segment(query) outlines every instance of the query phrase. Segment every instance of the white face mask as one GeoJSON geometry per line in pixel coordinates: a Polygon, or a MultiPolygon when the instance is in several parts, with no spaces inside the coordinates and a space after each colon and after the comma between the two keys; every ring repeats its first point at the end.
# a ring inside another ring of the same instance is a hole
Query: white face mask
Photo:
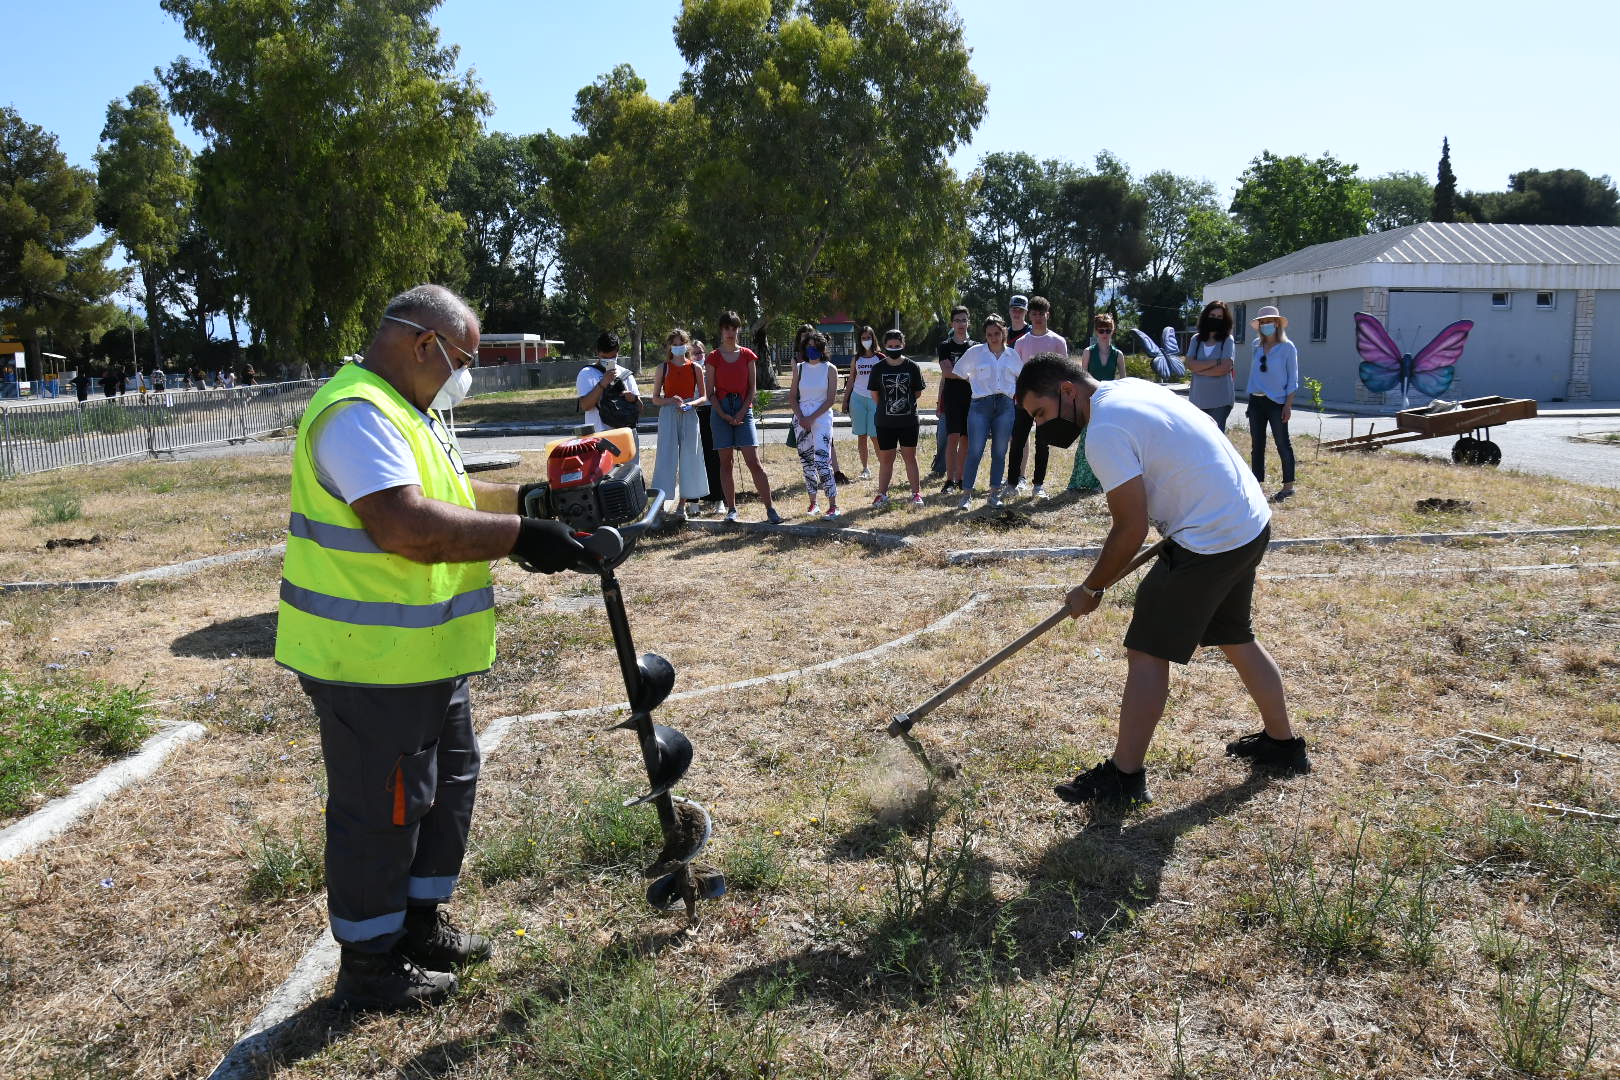
{"type": "Polygon", "coordinates": [[[866,349],[871,349],[875,343],[872,338],[867,337],[862,339],[861,342],[862,347],[866,349]]]}
{"type": "Polygon", "coordinates": [[[688,346],[683,344],[677,344],[675,345],[670,345],[669,349],[672,356],[679,357],[684,356],[687,351],[688,346]]]}
{"type": "Polygon", "coordinates": [[[451,370],[451,374],[441,386],[430,404],[430,409],[442,411],[452,409],[465,399],[472,387],[472,370],[466,366],[458,370],[452,364],[443,344],[435,340],[447,365],[451,370]]]}

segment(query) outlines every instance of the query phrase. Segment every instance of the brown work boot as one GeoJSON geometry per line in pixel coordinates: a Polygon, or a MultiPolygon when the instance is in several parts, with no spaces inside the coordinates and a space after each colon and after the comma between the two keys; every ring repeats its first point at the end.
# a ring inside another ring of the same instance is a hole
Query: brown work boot
{"type": "Polygon", "coordinates": [[[452,924],[446,914],[438,906],[409,906],[406,911],[405,936],[394,946],[397,953],[429,971],[452,971],[468,963],[485,961],[491,954],[490,940],[485,936],[461,931],[452,924]]]}
{"type": "Polygon", "coordinates": [[[441,1002],[456,990],[457,980],[453,974],[425,970],[398,952],[372,953],[343,948],[333,1002],[340,1007],[363,1011],[392,1011],[423,1007],[441,1002]]]}

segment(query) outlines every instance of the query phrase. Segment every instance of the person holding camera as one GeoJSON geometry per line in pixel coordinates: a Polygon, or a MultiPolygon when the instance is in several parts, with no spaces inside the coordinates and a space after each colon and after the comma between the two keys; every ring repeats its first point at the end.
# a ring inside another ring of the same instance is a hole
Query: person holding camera
{"type": "Polygon", "coordinates": [[[330,927],[343,950],[334,998],[344,1007],[393,1010],[439,1002],[457,985],[451,970],[489,955],[489,939],[457,929],[440,910],[456,887],[466,846],[481,760],[468,695],[468,676],[489,670],[495,658],[494,596],[489,561],[510,556],[529,569],[553,574],[577,565],[585,550],[562,522],[521,516],[523,488],[472,479],[439,413],[467,395],[480,322],[462,298],[438,285],[422,285],[392,298],[361,362],[347,364],[314,395],[300,422],[292,458],[291,515],[280,593],[275,660],[296,673],[317,714],[327,781],[326,874],[330,927]]]}
{"type": "Polygon", "coordinates": [[[581,369],[576,380],[577,403],[586,423],[596,432],[626,427],[634,431],[640,417],[640,397],[634,375],[617,361],[620,343],[616,334],[608,330],[600,335],[596,344],[597,358],[594,363],[581,369]]]}

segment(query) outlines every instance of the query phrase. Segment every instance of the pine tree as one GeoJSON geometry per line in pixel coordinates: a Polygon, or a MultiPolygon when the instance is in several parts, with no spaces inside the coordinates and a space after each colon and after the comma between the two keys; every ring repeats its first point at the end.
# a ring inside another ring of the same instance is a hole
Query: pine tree
{"type": "Polygon", "coordinates": [[[1443,139],[1442,155],[1439,162],[1431,215],[1431,221],[1449,223],[1456,221],[1456,178],[1451,166],[1449,150],[1449,137],[1443,139]]]}

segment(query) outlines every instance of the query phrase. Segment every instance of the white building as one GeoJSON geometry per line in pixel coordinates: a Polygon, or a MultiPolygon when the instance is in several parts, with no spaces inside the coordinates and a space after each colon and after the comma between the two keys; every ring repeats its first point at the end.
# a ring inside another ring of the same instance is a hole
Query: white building
{"type": "MultiPolygon", "coordinates": [[[[1276,304],[1289,321],[1288,334],[1300,350],[1301,374],[1321,381],[1324,400],[1400,405],[1400,391],[1372,395],[1359,382],[1353,313],[1362,310],[1379,318],[1403,351],[1415,354],[1445,326],[1462,318],[1475,322],[1446,399],[1495,395],[1543,400],[1620,400],[1620,227],[1593,227],[1426,223],[1310,247],[1207,285],[1203,300],[1224,300],[1232,308],[1243,343],[1253,336],[1247,324],[1261,305],[1276,304]]],[[[1246,381],[1250,350],[1240,349],[1237,378],[1240,386],[1246,381]]]]}

